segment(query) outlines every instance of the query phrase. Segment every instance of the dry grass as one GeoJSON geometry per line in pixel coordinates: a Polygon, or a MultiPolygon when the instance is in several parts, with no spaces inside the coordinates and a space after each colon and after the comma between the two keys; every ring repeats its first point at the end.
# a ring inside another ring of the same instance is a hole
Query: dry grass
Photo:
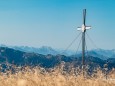
{"type": "Polygon", "coordinates": [[[114,79],[115,73],[109,74],[112,75],[112,80],[111,78],[110,80],[111,76],[107,76],[109,77],[108,80],[105,79],[104,74],[100,71],[99,71],[95,74],[93,74],[93,75],[89,77],[89,76],[84,77],[86,78],[81,77],[83,76],[77,72],[75,75],[75,71],[73,72],[72,70],[70,73],[66,73],[66,72],[61,70],[61,68],[51,69],[47,72],[42,68],[38,67],[34,68],[32,68],[27,67],[22,70],[18,70],[18,72],[14,74],[11,73],[11,71],[9,71],[6,73],[0,73],[0,86],[115,86],[115,81],[114,79]]]}

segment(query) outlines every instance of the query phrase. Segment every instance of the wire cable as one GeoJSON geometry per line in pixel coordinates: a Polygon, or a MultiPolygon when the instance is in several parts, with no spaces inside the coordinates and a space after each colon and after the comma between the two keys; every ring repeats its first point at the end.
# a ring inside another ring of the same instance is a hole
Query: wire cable
{"type": "MultiPolygon", "coordinates": [[[[80,32],[75,38],[69,45],[70,46],[66,46],[68,47],[61,53],[59,54],[61,55],[65,53],[72,45],[78,38],[82,32],[80,32]]],[[[52,62],[51,63],[50,65],[49,63],[49,67],[53,65],[54,61],[52,62]]],[[[61,61],[60,57],[59,60],[57,64],[61,61]]],[[[55,61],[59,59],[57,58],[56,58],[55,61]]]]}
{"type": "Polygon", "coordinates": [[[97,46],[88,34],[86,31],[86,34],[88,38],[94,46],[96,49],[101,49],[97,47],[97,46]]]}
{"type": "MultiPolygon", "coordinates": [[[[98,47],[97,46],[88,34],[86,31],[86,34],[89,39],[96,49],[102,51],[102,49],[98,47]]],[[[107,58],[109,57],[103,56],[107,58]]]]}
{"type": "Polygon", "coordinates": [[[64,54],[72,45],[78,38],[82,32],[80,32],[75,38],[69,45],[70,46],[66,46],[68,47],[60,54],[64,54]]]}
{"type": "Polygon", "coordinates": [[[88,58],[89,55],[87,45],[86,40],[85,42],[86,52],[88,58]]]}
{"type": "Polygon", "coordinates": [[[81,39],[78,45],[75,55],[79,54],[78,53],[79,48],[81,44],[82,39],[81,39]]]}

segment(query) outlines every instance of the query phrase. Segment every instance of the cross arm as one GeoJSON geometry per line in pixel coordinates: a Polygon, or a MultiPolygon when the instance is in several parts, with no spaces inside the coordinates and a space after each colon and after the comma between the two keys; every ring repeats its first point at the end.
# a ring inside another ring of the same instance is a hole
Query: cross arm
{"type": "Polygon", "coordinates": [[[77,27],[77,30],[81,30],[81,27],[77,27]]]}
{"type": "Polygon", "coordinates": [[[91,29],[91,26],[86,26],[86,29],[91,29]]]}

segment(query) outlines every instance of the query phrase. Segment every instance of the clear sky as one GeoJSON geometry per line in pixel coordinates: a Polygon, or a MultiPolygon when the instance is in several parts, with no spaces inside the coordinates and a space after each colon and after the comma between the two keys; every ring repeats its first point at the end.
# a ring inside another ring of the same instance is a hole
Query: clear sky
{"type": "MultiPolygon", "coordinates": [[[[54,48],[58,48],[65,49],[70,43],[79,33],[79,31],[77,31],[77,27],[82,25],[82,11],[85,7],[87,10],[87,18],[86,25],[91,25],[92,29],[86,32],[91,36],[91,37],[95,43],[99,48],[106,49],[115,49],[115,26],[114,28],[115,22],[115,0],[0,0],[0,44],[10,45],[14,45],[23,46],[21,45],[28,46],[36,47],[45,46],[50,46],[54,48]]],[[[70,49],[76,49],[78,45],[78,43],[80,39],[78,39],[73,45],[70,49]]],[[[89,49],[95,48],[87,39],[87,45],[89,49]]]]}

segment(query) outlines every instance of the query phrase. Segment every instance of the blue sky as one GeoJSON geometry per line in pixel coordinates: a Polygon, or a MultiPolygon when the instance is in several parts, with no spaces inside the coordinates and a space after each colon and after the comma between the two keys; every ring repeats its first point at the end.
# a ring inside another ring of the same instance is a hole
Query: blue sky
{"type": "MultiPolygon", "coordinates": [[[[115,26],[114,28],[115,22],[115,0],[0,0],[0,44],[10,45],[25,46],[39,47],[42,46],[50,46],[54,48],[58,48],[65,49],[70,43],[79,33],[79,31],[77,31],[77,27],[82,25],[82,11],[85,7],[87,10],[87,18],[86,25],[91,25],[92,29],[88,31],[87,32],[93,40],[98,47],[104,49],[115,49],[115,26]]],[[[72,46],[70,49],[77,49],[78,43],[80,39],[78,39],[72,46]]],[[[87,43],[88,49],[92,49],[95,48],[90,42],[87,38],[87,43]]]]}

